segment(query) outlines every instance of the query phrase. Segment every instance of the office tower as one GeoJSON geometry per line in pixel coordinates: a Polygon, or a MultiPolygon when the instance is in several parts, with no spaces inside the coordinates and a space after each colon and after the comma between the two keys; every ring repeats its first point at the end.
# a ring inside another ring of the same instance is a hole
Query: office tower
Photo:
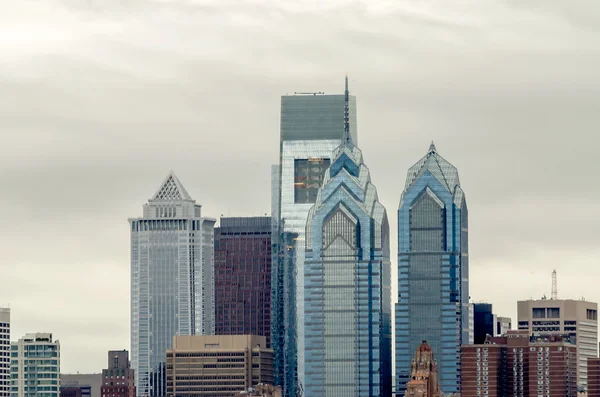
{"type": "Polygon", "coordinates": [[[576,347],[569,338],[558,335],[542,337],[530,336],[529,331],[509,331],[506,335],[499,337],[488,337],[485,344],[463,345],[462,350],[462,368],[461,397],[577,397],[576,372],[576,347]]]}
{"type": "Polygon", "coordinates": [[[500,336],[506,334],[508,331],[512,329],[512,322],[511,318],[507,317],[502,317],[496,316],[496,327],[494,336],[500,336]]]}
{"type": "Polygon", "coordinates": [[[587,359],[598,357],[598,334],[597,303],[581,300],[543,299],[536,300],[519,301],[517,306],[518,310],[518,330],[527,330],[533,334],[569,334],[575,337],[577,344],[578,364],[577,373],[579,386],[585,389],[587,385],[587,359]]]}
{"type": "Polygon", "coordinates": [[[443,397],[440,387],[439,382],[437,366],[437,362],[435,361],[433,351],[426,341],[423,341],[416,350],[410,369],[410,380],[406,386],[405,397],[443,397]]]}
{"type": "Polygon", "coordinates": [[[484,344],[487,335],[494,336],[496,335],[495,331],[496,323],[494,314],[492,312],[492,305],[485,303],[477,303],[473,305],[474,313],[474,344],[484,344]]]}
{"type": "Polygon", "coordinates": [[[168,349],[166,353],[167,369],[167,397],[192,396],[208,396],[233,397],[237,392],[244,391],[259,384],[273,384],[273,350],[266,348],[266,338],[262,336],[244,335],[197,336],[177,336],[173,338],[173,349],[168,349]]]}
{"type": "Polygon", "coordinates": [[[433,142],[426,155],[409,169],[398,213],[398,302],[395,308],[396,334],[396,377],[397,393],[403,394],[409,377],[410,356],[424,338],[429,343],[437,359],[441,386],[444,393],[455,393],[459,391],[460,373],[460,346],[469,341],[468,243],[468,219],[465,195],[461,188],[457,169],[439,155],[433,142]]]}
{"type": "Polygon", "coordinates": [[[27,397],[31,396],[44,397],[60,397],[60,391],[59,387],[60,381],[60,344],[58,340],[54,341],[51,333],[35,333],[31,334],[27,334],[16,342],[11,343],[11,397],[27,397]]]}
{"type": "Polygon", "coordinates": [[[103,397],[133,397],[136,395],[135,382],[135,376],[134,371],[130,364],[129,358],[129,354],[127,350],[108,351],[108,368],[103,370],[103,379],[101,389],[101,393],[103,397]]]}
{"type": "Polygon", "coordinates": [[[74,393],[78,396],[80,392],[82,397],[101,397],[102,373],[90,374],[68,374],[60,373],[60,385],[61,397],[63,396],[63,391],[68,394],[74,393]]]}
{"type": "Polygon", "coordinates": [[[266,336],[269,346],[271,331],[271,266],[272,258],[271,235],[271,217],[236,217],[236,218],[220,218],[220,227],[215,229],[214,246],[215,278],[215,331],[217,335],[237,335],[241,334],[266,336]]]}
{"type": "MultiPolygon", "coordinates": [[[[343,141],[345,118],[345,95],[326,95],[322,93],[298,93],[281,97],[280,142],[280,157],[279,170],[275,176],[279,178],[276,191],[279,192],[277,222],[284,222],[279,236],[285,233],[297,234],[294,251],[295,256],[294,261],[297,286],[296,284],[297,321],[288,326],[297,333],[297,361],[299,382],[301,386],[304,375],[304,260],[304,237],[307,213],[315,202],[318,189],[322,184],[324,173],[331,162],[331,154],[343,141]]],[[[356,100],[355,96],[349,96],[348,105],[349,124],[353,142],[357,145],[356,100]]],[[[284,384],[284,397],[296,396],[296,389],[287,389],[284,384]]]]}
{"type": "Polygon", "coordinates": [[[0,308],[0,397],[10,397],[10,308],[0,308]]]}
{"type": "MultiPolygon", "coordinates": [[[[350,124],[346,116],[345,140],[334,152],[330,167],[325,171],[322,187],[318,190],[315,203],[308,213],[306,228],[304,273],[305,367],[304,391],[307,396],[391,396],[391,313],[390,300],[391,272],[389,256],[389,227],[385,209],[378,200],[377,191],[371,180],[369,171],[363,161],[362,153],[352,142],[350,135],[350,124]]],[[[346,78],[346,98],[348,98],[348,83],[346,78]]]]}
{"type": "Polygon", "coordinates": [[[201,217],[201,206],[195,203],[173,172],[170,172],[154,195],[143,207],[143,217],[129,220],[131,231],[131,338],[132,364],[136,377],[137,396],[164,396],[166,392],[165,385],[165,352],[170,346],[174,335],[214,334],[214,280],[213,243],[215,219],[201,217]]]}
{"type": "Polygon", "coordinates": [[[588,377],[587,390],[587,397],[600,397],[600,358],[588,358],[587,363],[587,373],[588,377]]]}

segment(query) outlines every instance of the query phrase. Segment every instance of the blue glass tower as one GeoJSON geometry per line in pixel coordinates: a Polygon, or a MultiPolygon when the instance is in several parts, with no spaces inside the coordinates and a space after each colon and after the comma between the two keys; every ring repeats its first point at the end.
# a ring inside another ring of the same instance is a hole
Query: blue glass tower
{"type": "Polygon", "coordinates": [[[397,392],[403,395],[410,373],[412,354],[423,339],[430,344],[438,361],[440,384],[444,393],[460,392],[460,345],[469,342],[468,242],[468,215],[464,192],[461,188],[457,169],[438,154],[433,142],[427,154],[408,170],[407,178],[398,213],[398,234],[399,242],[398,265],[398,303],[395,308],[396,378],[397,392]]]}
{"type": "MultiPolygon", "coordinates": [[[[323,183],[317,194],[316,202],[309,212],[306,227],[304,280],[305,334],[305,377],[304,388],[306,396],[335,397],[360,396],[390,396],[392,379],[391,370],[391,325],[389,239],[389,226],[385,209],[378,200],[376,188],[371,182],[368,168],[364,165],[361,152],[353,143],[349,132],[348,111],[346,106],[345,140],[333,153],[331,165],[325,173],[323,183]]],[[[346,99],[348,94],[346,79],[346,99]]]]}

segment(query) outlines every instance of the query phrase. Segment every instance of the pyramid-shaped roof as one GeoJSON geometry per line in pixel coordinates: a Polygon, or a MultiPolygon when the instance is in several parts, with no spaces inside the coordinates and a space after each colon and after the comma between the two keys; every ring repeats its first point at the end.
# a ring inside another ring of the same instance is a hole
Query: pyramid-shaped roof
{"type": "Polygon", "coordinates": [[[455,187],[460,185],[458,170],[450,163],[438,154],[434,143],[432,142],[426,155],[408,170],[405,189],[407,189],[421,176],[428,171],[446,187],[450,192],[454,192],[455,187]]]}
{"type": "Polygon", "coordinates": [[[185,189],[173,171],[171,170],[159,188],[150,200],[151,201],[166,201],[185,200],[194,201],[185,189]]]}

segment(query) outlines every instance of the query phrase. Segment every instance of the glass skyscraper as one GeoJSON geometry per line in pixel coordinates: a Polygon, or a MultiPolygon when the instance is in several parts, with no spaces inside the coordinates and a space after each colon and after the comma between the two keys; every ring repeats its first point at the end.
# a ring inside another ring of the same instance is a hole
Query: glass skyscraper
{"type": "Polygon", "coordinates": [[[215,219],[201,217],[201,208],[189,195],[172,171],[160,186],[156,193],[143,207],[143,218],[129,219],[131,234],[131,337],[132,365],[134,369],[138,396],[166,396],[165,371],[165,355],[175,335],[214,334],[214,291],[213,240],[215,219]]]}
{"type": "Polygon", "coordinates": [[[469,342],[468,214],[464,193],[460,186],[457,169],[438,154],[433,142],[426,155],[408,170],[407,178],[398,213],[398,236],[399,242],[398,265],[398,303],[395,308],[396,378],[398,392],[403,395],[409,377],[412,354],[424,339],[430,344],[438,361],[441,388],[444,393],[455,393],[460,391],[460,360],[461,344],[469,342]]]}
{"type": "MultiPolygon", "coordinates": [[[[317,193],[322,184],[325,171],[330,165],[332,152],[341,144],[344,134],[345,112],[345,95],[313,94],[283,95],[281,101],[280,148],[280,163],[273,173],[273,206],[274,244],[285,252],[293,254],[294,273],[296,277],[296,322],[281,324],[281,318],[272,318],[274,328],[287,330],[286,334],[294,333],[297,337],[298,346],[290,346],[283,354],[294,355],[297,349],[297,376],[302,386],[304,375],[304,235],[308,211],[316,201],[317,193]],[[292,235],[295,243],[293,248],[283,242],[276,241],[275,236],[280,239],[289,239],[292,235]]],[[[353,142],[357,144],[356,111],[356,97],[350,96],[348,102],[348,115],[353,142]]],[[[297,390],[295,385],[284,385],[284,397],[295,397],[297,390]]],[[[282,289],[277,289],[277,283],[273,282],[274,293],[281,293],[282,289]]],[[[284,299],[273,297],[273,301],[282,303],[284,299]]],[[[296,372],[289,368],[286,376],[296,372]]],[[[283,264],[279,263],[275,268],[282,268],[283,264]]],[[[288,279],[285,285],[292,286],[288,279]]],[[[278,356],[276,350],[275,356],[277,362],[278,356]]],[[[278,255],[283,258],[289,255],[278,255]]]]}
{"type": "Polygon", "coordinates": [[[369,170],[364,164],[361,151],[348,138],[334,151],[331,165],[325,173],[322,187],[318,190],[315,203],[309,212],[306,225],[305,261],[304,265],[305,377],[304,387],[306,396],[334,397],[361,396],[391,396],[391,276],[389,244],[389,226],[385,209],[378,200],[377,190],[371,182],[369,170]]]}

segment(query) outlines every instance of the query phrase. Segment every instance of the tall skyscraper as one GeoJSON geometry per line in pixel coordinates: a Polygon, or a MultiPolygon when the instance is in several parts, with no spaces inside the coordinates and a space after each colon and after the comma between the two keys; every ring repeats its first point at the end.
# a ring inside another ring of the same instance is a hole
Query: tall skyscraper
{"type": "Polygon", "coordinates": [[[10,397],[10,308],[0,308],[0,397],[10,397]]]}
{"type": "Polygon", "coordinates": [[[53,340],[51,333],[35,333],[33,334],[27,334],[16,342],[11,343],[11,397],[27,397],[31,396],[42,397],[60,397],[60,344],[58,340],[53,340]]]}
{"type": "Polygon", "coordinates": [[[461,188],[457,168],[440,156],[432,143],[426,155],[409,169],[398,213],[398,302],[395,309],[396,333],[396,381],[398,392],[402,395],[409,379],[410,357],[422,340],[427,340],[437,358],[442,391],[447,394],[459,392],[460,383],[460,346],[469,342],[469,324],[468,219],[465,195],[461,188]]]}
{"type": "MultiPolygon", "coordinates": [[[[345,95],[326,95],[321,93],[299,94],[282,96],[281,103],[280,138],[280,158],[279,169],[275,176],[278,180],[276,190],[279,195],[276,204],[278,211],[276,219],[278,225],[282,224],[279,236],[288,233],[296,234],[294,253],[294,263],[297,283],[296,287],[297,321],[293,324],[287,324],[290,328],[296,330],[298,343],[297,350],[298,379],[303,384],[304,368],[304,238],[307,214],[309,210],[315,202],[318,190],[322,184],[324,173],[331,163],[331,154],[342,142],[344,135],[345,111],[345,95]]],[[[353,95],[348,100],[350,130],[353,142],[357,145],[356,99],[353,95]]],[[[296,390],[284,388],[284,397],[295,396],[296,390]]]]}
{"type": "Polygon", "coordinates": [[[108,368],[103,370],[102,378],[101,395],[104,397],[135,397],[136,393],[135,384],[135,376],[134,371],[130,364],[129,358],[129,354],[127,350],[120,350],[116,351],[108,351],[108,368]]]}
{"type": "MultiPolygon", "coordinates": [[[[304,274],[305,344],[304,360],[306,364],[304,388],[306,396],[336,397],[353,396],[391,396],[391,276],[389,244],[389,226],[385,209],[378,200],[377,191],[371,180],[369,171],[363,161],[362,153],[351,141],[348,111],[346,106],[345,141],[334,151],[331,165],[325,172],[322,186],[318,189],[314,206],[310,210],[307,218],[306,229],[304,274]]],[[[346,78],[346,98],[348,98],[348,83],[346,78]]]]}
{"type": "Polygon", "coordinates": [[[577,350],[577,368],[578,384],[582,389],[587,389],[587,359],[598,357],[598,332],[597,303],[581,300],[544,299],[538,300],[519,301],[517,305],[518,311],[518,330],[526,330],[531,334],[561,334],[570,334],[576,340],[577,350]]]}
{"type": "Polygon", "coordinates": [[[143,218],[129,219],[131,234],[131,334],[132,366],[136,373],[137,396],[165,396],[165,350],[171,347],[172,339],[175,335],[214,334],[214,278],[213,243],[215,219],[201,217],[201,206],[195,203],[173,172],[170,172],[155,194],[143,207],[143,218]]]}
{"type": "Polygon", "coordinates": [[[217,335],[258,335],[266,337],[267,344],[270,344],[271,326],[271,264],[272,260],[271,233],[271,217],[237,217],[235,218],[220,218],[220,227],[215,229],[214,255],[215,259],[215,330],[217,335]]]}

